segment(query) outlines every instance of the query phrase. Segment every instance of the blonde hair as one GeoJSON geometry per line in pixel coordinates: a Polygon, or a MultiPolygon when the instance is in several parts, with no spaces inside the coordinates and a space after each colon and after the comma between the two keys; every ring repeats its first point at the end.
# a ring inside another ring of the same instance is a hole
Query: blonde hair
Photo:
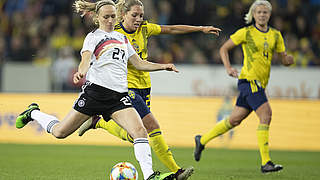
{"type": "Polygon", "coordinates": [[[269,8],[270,12],[272,11],[272,6],[270,2],[266,0],[256,0],[250,7],[249,12],[246,14],[244,19],[245,19],[246,24],[250,24],[252,22],[253,16],[253,12],[255,11],[256,7],[260,5],[264,5],[269,8]]]}
{"type": "Polygon", "coordinates": [[[111,0],[101,0],[94,3],[85,1],[86,0],[78,0],[74,2],[73,7],[76,13],[79,13],[81,17],[85,16],[87,14],[91,15],[95,24],[98,25],[99,25],[97,18],[95,15],[97,15],[101,7],[107,5],[111,5],[115,7],[116,7],[115,3],[111,0]],[[94,14],[91,14],[92,13],[94,14]]]}
{"type": "Polygon", "coordinates": [[[129,11],[130,11],[132,6],[138,5],[143,7],[143,3],[139,0],[119,0],[117,4],[116,3],[117,11],[117,20],[118,22],[122,22],[123,20],[123,15],[129,11]]]}

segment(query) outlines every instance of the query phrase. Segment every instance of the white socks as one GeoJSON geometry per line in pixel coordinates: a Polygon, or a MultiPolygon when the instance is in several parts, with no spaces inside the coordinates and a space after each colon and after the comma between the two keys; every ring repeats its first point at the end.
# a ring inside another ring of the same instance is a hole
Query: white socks
{"type": "Polygon", "coordinates": [[[135,156],[139,163],[141,168],[142,174],[143,172],[144,179],[146,179],[152,174],[153,174],[152,164],[152,160],[151,151],[147,138],[138,138],[134,139],[134,150],[135,156]]]}
{"type": "Polygon", "coordinates": [[[47,131],[49,133],[53,132],[52,131],[52,127],[56,124],[59,123],[59,122],[55,116],[49,115],[38,110],[33,110],[31,113],[31,118],[35,120],[41,125],[43,129],[47,131]]]}
{"type": "MultiPolygon", "coordinates": [[[[134,153],[136,158],[140,165],[141,169],[143,173],[144,179],[146,179],[155,172],[153,171],[152,166],[152,162],[151,149],[147,138],[137,138],[135,139],[134,140],[134,153]]],[[[37,121],[48,133],[52,133],[52,129],[55,124],[59,123],[59,122],[55,116],[49,115],[38,110],[33,110],[31,113],[31,118],[37,121]]]]}

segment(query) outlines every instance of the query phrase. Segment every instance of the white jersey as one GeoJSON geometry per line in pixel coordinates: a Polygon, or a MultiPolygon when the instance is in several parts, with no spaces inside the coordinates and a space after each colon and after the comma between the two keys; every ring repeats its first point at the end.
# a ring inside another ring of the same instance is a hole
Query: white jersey
{"type": "Polygon", "coordinates": [[[81,51],[81,56],[84,51],[88,51],[92,52],[90,67],[86,75],[87,80],[93,83],[115,91],[122,93],[128,91],[127,74],[127,68],[128,58],[136,53],[125,35],[115,31],[109,32],[104,31],[100,29],[95,30],[95,31],[88,33],[84,41],[82,50],[81,51]]]}

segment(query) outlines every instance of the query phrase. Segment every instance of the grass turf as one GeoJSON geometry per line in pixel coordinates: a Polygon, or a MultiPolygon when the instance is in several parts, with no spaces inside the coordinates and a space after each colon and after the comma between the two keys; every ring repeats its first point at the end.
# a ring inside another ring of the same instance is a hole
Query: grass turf
{"type": "MultiPolygon", "coordinates": [[[[137,162],[134,157],[133,148],[129,147],[101,146],[60,145],[35,145],[13,144],[0,144],[0,180],[18,180],[22,179],[31,180],[93,180],[104,180],[109,179],[109,173],[113,165],[122,161],[128,161],[135,165],[139,170],[139,179],[142,180],[142,175],[137,162]]],[[[189,179],[194,180],[286,180],[313,180],[320,179],[320,152],[273,151],[272,150],[271,154],[276,163],[280,163],[284,166],[284,170],[278,173],[264,174],[260,173],[260,165],[259,154],[257,150],[207,149],[203,152],[201,161],[196,163],[193,159],[193,148],[177,148],[173,147],[172,151],[179,165],[184,167],[191,166],[195,167],[195,174],[189,179]]],[[[164,172],[168,171],[153,154],[154,163],[154,169],[164,172]]]]}

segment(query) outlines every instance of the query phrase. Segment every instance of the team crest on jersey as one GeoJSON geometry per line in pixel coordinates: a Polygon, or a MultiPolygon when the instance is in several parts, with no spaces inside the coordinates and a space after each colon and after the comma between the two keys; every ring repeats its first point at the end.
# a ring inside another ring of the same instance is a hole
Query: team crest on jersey
{"type": "Polygon", "coordinates": [[[85,101],[81,99],[81,100],[78,101],[78,106],[80,107],[84,107],[85,105],[85,101]]]}
{"type": "Polygon", "coordinates": [[[135,92],[131,90],[130,91],[129,89],[128,94],[130,97],[130,98],[135,99],[135,92]]]}
{"type": "Polygon", "coordinates": [[[132,40],[132,45],[136,52],[139,52],[140,49],[139,48],[138,44],[137,44],[135,39],[132,40]]]}

